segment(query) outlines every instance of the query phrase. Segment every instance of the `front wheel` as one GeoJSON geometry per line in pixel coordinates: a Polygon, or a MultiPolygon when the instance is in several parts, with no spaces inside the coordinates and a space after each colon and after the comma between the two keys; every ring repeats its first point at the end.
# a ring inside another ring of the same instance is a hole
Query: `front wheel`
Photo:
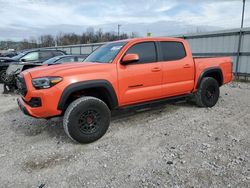
{"type": "Polygon", "coordinates": [[[0,70],[0,83],[4,83],[4,82],[6,78],[6,70],[4,69],[2,70],[0,70]]]}
{"type": "Polygon", "coordinates": [[[204,77],[206,78],[203,78],[198,89],[196,94],[195,95],[195,100],[197,105],[201,107],[213,107],[217,102],[219,98],[220,92],[218,83],[214,78],[208,77],[204,77]]]}
{"type": "Polygon", "coordinates": [[[82,97],[76,100],[70,104],[66,111],[63,119],[63,123],[64,129],[67,135],[73,140],[80,143],[90,143],[95,141],[102,137],[106,132],[109,126],[111,113],[108,107],[104,102],[99,99],[94,97],[90,97],[86,96],[87,97],[82,97]]]}

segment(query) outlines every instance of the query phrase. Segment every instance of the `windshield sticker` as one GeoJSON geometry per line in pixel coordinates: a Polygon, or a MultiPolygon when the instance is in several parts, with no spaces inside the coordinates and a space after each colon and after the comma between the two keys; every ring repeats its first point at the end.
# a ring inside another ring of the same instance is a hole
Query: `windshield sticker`
{"type": "Polygon", "coordinates": [[[123,47],[121,46],[113,46],[111,49],[111,51],[116,51],[121,49],[123,47]]]}

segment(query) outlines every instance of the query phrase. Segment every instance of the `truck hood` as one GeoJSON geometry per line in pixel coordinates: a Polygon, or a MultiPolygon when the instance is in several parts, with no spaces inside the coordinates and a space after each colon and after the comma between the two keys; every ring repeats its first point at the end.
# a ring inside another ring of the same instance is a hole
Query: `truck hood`
{"type": "Polygon", "coordinates": [[[63,76],[68,74],[72,74],[72,72],[80,72],[78,71],[84,72],[85,68],[90,67],[101,65],[104,65],[101,63],[85,62],[81,62],[79,63],[68,63],[52,65],[46,65],[26,70],[26,71],[30,73],[31,77],[34,78],[50,76],[63,76]]]}

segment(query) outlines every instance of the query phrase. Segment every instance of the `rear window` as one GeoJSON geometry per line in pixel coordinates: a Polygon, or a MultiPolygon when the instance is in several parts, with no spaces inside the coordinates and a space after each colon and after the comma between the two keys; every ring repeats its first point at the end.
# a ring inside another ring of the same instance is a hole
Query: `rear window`
{"type": "Polygon", "coordinates": [[[183,58],[186,57],[186,52],[184,47],[182,43],[180,42],[174,42],[168,41],[170,42],[160,42],[161,47],[163,56],[163,60],[166,61],[178,60],[183,58]]]}

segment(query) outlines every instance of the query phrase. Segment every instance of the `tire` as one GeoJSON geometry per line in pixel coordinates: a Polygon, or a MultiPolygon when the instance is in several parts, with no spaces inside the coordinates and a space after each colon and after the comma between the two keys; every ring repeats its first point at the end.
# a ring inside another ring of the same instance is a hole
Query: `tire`
{"type": "Polygon", "coordinates": [[[108,129],[110,123],[110,119],[111,113],[107,105],[103,101],[99,99],[94,97],[90,97],[86,96],[87,97],[82,97],[72,102],[68,107],[64,115],[63,120],[63,124],[65,132],[73,141],[80,143],[90,143],[95,141],[101,138],[105,134],[108,129]]]}
{"type": "Polygon", "coordinates": [[[4,69],[0,71],[0,83],[10,84],[14,83],[15,85],[15,76],[13,75],[8,75],[7,77],[6,70],[7,69],[4,69]]]}
{"type": "Polygon", "coordinates": [[[6,69],[2,69],[1,71],[0,69],[0,83],[4,83],[4,79],[6,75],[6,69]]]}
{"type": "Polygon", "coordinates": [[[200,107],[213,107],[217,102],[219,98],[220,93],[219,86],[218,82],[213,78],[209,77],[204,77],[206,78],[203,78],[198,89],[196,95],[195,93],[195,98],[196,104],[200,107]]]}

